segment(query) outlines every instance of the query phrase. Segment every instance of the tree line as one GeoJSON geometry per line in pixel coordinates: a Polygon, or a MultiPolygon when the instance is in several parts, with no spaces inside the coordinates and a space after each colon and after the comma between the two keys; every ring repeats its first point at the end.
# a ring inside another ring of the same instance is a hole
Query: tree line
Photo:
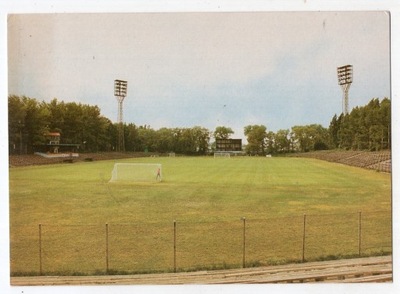
{"type": "Polygon", "coordinates": [[[340,116],[335,115],[332,119],[329,128],[329,132],[331,140],[331,148],[338,148],[356,150],[368,150],[375,151],[387,149],[391,149],[391,102],[387,97],[380,101],[376,98],[370,101],[366,106],[360,107],[355,107],[350,114],[346,115],[341,114],[340,116]]]}
{"type": "MultiPolygon", "coordinates": [[[[9,138],[9,154],[22,154],[33,153],[35,146],[46,144],[46,134],[50,132],[60,132],[62,144],[79,144],[79,152],[90,152],[115,151],[118,139],[119,125],[102,115],[99,107],[80,103],[60,101],[56,99],[46,102],[24,96],[9,95],[8,100],[9,138]]],[[[248,140],[244,150],[248,154],[259,155],[294,152],[304,152],[339,148],[357,150],[374,150],[391,149],[391,107],[389,98],[382,99],[372,99],[366,106],[354,108],[348,115],[334,115],[328,128],[315,124],[300,126],[294,126],[290,129],[283,129],[276,132],[268,131],[266,125],[249,125],[244,127],[244,134],[248,140]]],[[[226,126],[219,126],[212,131],[200,126],[185,128],[161,128],[157,130],[148,125],[138,126],[133,123],[124,123],[122,127],[124,134],[124,143],[123,150],[130,152],[156,152],[163,153],[174,152],[182,154],[202,155],[207,153],[215,147],[215,139],[224,139],[231,138],[234,134],[233,130],[226,126]]]]}

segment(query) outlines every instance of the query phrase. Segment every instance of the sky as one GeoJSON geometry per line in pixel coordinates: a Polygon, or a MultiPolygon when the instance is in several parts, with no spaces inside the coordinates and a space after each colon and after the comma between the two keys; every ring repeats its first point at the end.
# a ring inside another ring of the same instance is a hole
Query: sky
{"type": "Polygon", "coordinates": [[[342,88],[338,85],[336,67],[349,64],[353,65],[354,79],[349,91],[349,107],[363,106],[373,98],[390,97],[390,15],[383,11],[351,12],[202,12],[162,13],[10,14],[8,19],[8,93],[49,101],[53,99],[99,106],[103,115],[116,123],[118,116],[118,104],[113,92],[115,78],[128,81],[128,92],[123,104],[123,121],[140,125],[149,125],[153,128],[203,126],[213,131],[218,126],[231,127],[235,132],[232,137],[244,138],[243,129],[246,125],[261,124],[266,126],[268,131],[290,128],[295,125],[320,124],[327,128],[333,116],[342,112],[342,88]]]}

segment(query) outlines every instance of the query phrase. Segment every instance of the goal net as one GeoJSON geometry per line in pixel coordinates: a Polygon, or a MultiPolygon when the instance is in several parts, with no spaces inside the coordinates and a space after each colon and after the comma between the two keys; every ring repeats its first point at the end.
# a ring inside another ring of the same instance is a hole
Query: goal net
{"type": "Polygon", "coordinates": [[[214,158],[230,158],[230,155],[232,155],[228,152],[214,152],[214,158]]]}
{"type": "Polygon", "coordinates": [[[137,182],[158,182],[162,180],[162,164],[134,163],[115,163],[112,172],[112,176],[110,182],[124,181],[137,182]]]}

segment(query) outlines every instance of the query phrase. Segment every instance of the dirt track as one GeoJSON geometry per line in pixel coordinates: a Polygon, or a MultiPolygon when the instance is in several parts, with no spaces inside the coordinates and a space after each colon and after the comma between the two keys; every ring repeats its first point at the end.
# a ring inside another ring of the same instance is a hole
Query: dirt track
{"type": "Polygon", "coordinates": [[[244,269],[206,271],[183,273],[151,274],[141,275],[90,276],[48,276],[26,277],[11,277],[11,285],[16,286],[72,285],[159,285],[196,284],[235,284],[286,283],[325,282],[358,283],[363,282],[388,282],[392,281],[392,256],[382,256],[380,257],[373,257],[343,260],[316,262],[278,266],[261,267],[244,269]]]}

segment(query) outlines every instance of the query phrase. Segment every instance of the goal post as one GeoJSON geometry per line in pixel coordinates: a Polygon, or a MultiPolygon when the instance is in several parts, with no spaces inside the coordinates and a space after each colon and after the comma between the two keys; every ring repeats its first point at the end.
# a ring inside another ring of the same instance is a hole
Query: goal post
{"type": "Polygon", "coordinates": [[[110,182],[117,182],[121,181],[126,182],[162,182],[162,164],[144,163],[115,163],[113,168],[111,177],[110,182]]]}

